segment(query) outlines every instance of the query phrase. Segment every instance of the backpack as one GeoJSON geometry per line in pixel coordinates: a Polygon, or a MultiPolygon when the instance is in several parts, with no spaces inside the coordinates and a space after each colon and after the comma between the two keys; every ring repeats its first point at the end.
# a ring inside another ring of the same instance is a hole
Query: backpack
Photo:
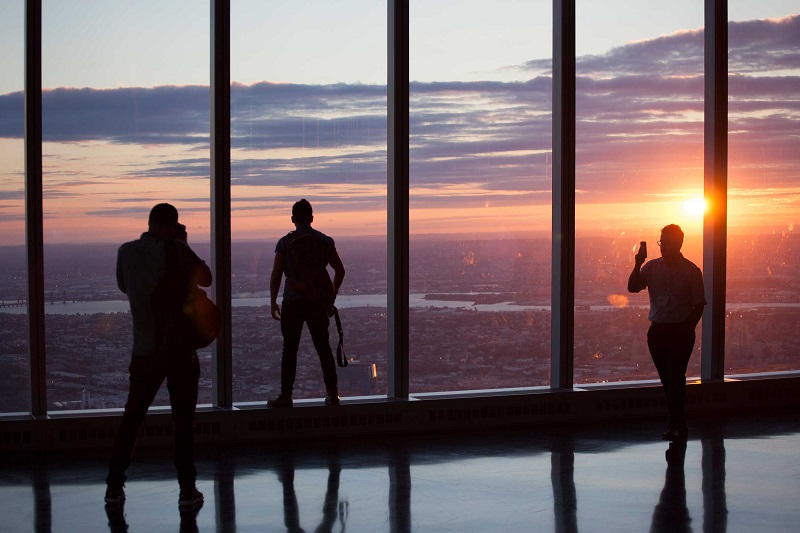
{"type": "Polygon", "coordinates": [[[292,231],[286,237],[286,247],[287,259],[291,265],[292,278],[287,276],[287,280],[297,292],[310,302],[317,302],[332,305],[335,298],[335,290],[327,270],[328,259],[324,249],[317,245],[313,235],[309,233],[299,233],[292,231]]]}
{"type": "Polygon", "coordinates": [[[152,298],[153,314],[156,322],[157,342],[161,349],[168,353],[192,351],[208,346],[218,335],[222,320],[220,309],[208,297],[204,290],[189,282],[190,275],[186,265],[180,261],[176,243],[170,239],[164,242],[165,252],[165,269],[164,276],[155,287],[152,298]]]}

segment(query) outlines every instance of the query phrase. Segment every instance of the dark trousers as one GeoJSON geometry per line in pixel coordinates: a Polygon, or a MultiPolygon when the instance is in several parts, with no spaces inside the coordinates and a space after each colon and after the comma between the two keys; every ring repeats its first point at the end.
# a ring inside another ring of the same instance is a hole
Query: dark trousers
{"type": "Polygon", "coordinates": [[[688,363],[694,347],[695,339],[695,329],[686,323],[677,324],[652,324],[648,331],[647,340],[650,353],[657,370],[666,397],[669,414],[668,427],[675,429],[686,428],[685,402],[686,374],[688,363]]]}
{"type": "Polygon", "coordinates": [[[329,305],[301,301],[297,302],[288,302],[284,301],[281,310],[281,330],[283,338],[283,348],[281,364],[281,393],[291,395],[296,377],[297,357],[303,326],[307,324],[322,370],[326,389],[333,390],[337,388],[336,366],[329,340],[329,327],[330,321],[328,315],[329,305]]]}
{"type": "Polygon", "coordinates": [[[195,439],[194,416],[198,395],[199,363],[195,352],[168,360],[160,356],[146,357],[132,356],[130,367],[130,389],[123,416],[117,433],[109,466],[109,473],[106,481],[109,486],[121,486],[127,478],[125,472],[130,464],[139,429],[152,402],[162,382],[166,377],[170,400],[175,438],[174,462],[181,487],[194,485],[197,473],[194,463],[195,457],[195,439]]]}

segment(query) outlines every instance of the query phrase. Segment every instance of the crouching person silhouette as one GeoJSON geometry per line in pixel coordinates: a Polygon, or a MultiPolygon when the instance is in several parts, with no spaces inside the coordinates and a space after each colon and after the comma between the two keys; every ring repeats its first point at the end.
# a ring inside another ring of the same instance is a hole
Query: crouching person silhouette
{"type": "Polygon", "coordinates": [[[197,472],[194,463],[194,417],[198,394],[199,366],[196,350],[182,342],[176,326],[183,312],[182,308],[189,286],[210,286],[212,279],[211,270],[185,243],[175,239],[178,226],[178,212],[173,205],[162,203],[153,207],[149,215],[148,230],[137,240],[123,244],[118,251],[116,273],[119,289],[128,296],[133,322],[133,345],[130,367],[130,388],[123,416],[118,430],[109,464],[105,500],[108,505],[121,504],[125,501],[124,484],[127,478],[125,473],[131,461],[138,431],[162,382],[167,381],[175,433],[174,461],[180,486],[179,507],[192,507],[202,504],[203,496],[195,486],[197,472]]]}
{"type": "Polygon", "coordinates": [[[291,219],[296,229],[280,239],[276,245],[274,261],[270,279],[271,317],[280,321],[283,344],[281,364],[281,391],[279,396],[268,401],[269,407],[293,407],[292,393],[296,375],[298,351],[303,325],[307,324],[322,369],[326,392],[326,405],[336,405],[340,403],[336,370],[336,365],[329,341],[330,312],[345,275],[345,269],[332,238],[311,227],[313,212],[311,204],[304,198],[293,204],[291,219]],[[286,278],[281,307],[276,301],[284,274],[286,278]],[[326,268],[329,264],[335,270],[332,283],[326,268]]]}

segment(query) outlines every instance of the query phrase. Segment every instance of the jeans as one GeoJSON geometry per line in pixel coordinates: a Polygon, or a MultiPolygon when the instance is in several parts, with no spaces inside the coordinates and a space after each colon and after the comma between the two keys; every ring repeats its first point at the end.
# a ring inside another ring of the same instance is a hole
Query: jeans
{"type": "Polygon", "coordinates": [[[656,367],[666,397],[669,414],[668,428],[681,429],[686,427],[685,403],[686,373],[688,363],[694,347],[695,339],[695,330],[687,323],[675,324],[652,324],[648,331],[647,337],[648,347],[653,361],[656,367]]]}
{"type": "Polygon", "coordinates": [[[126,479],[125,472],[130,464],[139,429],[152,402],[162,382],[166,377],[169,394],[173,421],[175,429],[175,440],[174,461],[180,486],[194,486],[197,474],[194,463],[195,457],[195,436],[194,415],[197,402],[199,377],[199,363],[196,353],[190,352],[179,357],[167,358],[158,355],[150,357],[132,356],[130,367],[130,388],[123,416],[116,437],[109,465],[109,472],[106,482],[109,486],[122,486],[126,479]]]}
{"type": "Polygon", "coordinates": [[[284,301],[281,310],[281,330],[283,338],[283,348],[281,364],[281,394],[291,395],[296,375],[298,350],[302,332],[303,324],[307,324],[322,369],[325,386],[328,391],[336,390],[338,386],[335,361],[329,341],[329,329],[328,305],[303,301],[284,301]]]}

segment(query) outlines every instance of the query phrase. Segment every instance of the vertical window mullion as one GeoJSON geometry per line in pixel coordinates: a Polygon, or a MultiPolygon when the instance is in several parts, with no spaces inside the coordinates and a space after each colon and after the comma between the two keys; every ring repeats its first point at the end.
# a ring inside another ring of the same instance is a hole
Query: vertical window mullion
{"type": "Polygon", "coordinates": [[[228,408],[232,407],[232,347],[231,324],[232,294],[231,271],[231,218],[230,87],[230,0],[211,0],[211,59],[210,138],[211,154],[210,158],[211,176],[210,192],[211,216],[211,252],[216,302],[222,312],[223,319],[218,338],[213,347],[213,361],[212,394],[214,406],[228,408]]]}
{"type": "Polygon", "coordinates": [[[388,128],[387,137],[388,163],[388,219],[387,223],[388,241],[388,293],[387,297],[388,313],[388,397],[407,398],[409,394],[409,4],[408,0],[388,0],[388,128]]]}
{"type": "Polygon", "coordinates": [[[704,218],[703,267],[707,305],[704,311],[702,329],[701,376],[703,381],[724,379],[724,369],[726,282],[727,214],[727,125],[728,67],[727,61],[728,31],[727,0],[705,0],[705,35],[704,162],[704,182],[705,196],[711,205],[704,218]]]}
{"type": "Polygon", "coordinates": [[[575,0],[555,0],[553,4],[553,101],[552,214],[552,299],[551,388],[573,388],[574,328],[575,218],[575,0]]]}
{"type": "Polygon", "coordinates": [[[46,364],[45,347],[43,242],[42,109],[42,9],[41,0],[27,0],[25,4],[25,72],[24,105],[25,179],[25,211],[27,264],[28,348],[31,372],[31,413],[36,417],[47,416],[46,364]]]}

